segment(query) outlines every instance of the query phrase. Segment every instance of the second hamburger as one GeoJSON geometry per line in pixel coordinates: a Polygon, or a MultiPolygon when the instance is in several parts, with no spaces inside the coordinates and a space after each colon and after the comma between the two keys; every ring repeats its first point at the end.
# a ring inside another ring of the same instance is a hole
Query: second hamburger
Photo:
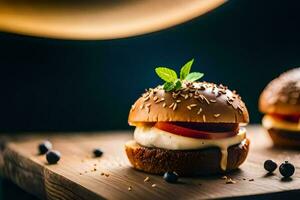
{"type": "Polygon", "coordinates": [[[267,130],[273,141],[276,146],[300,148],[300,68],[295,68],[284,73],[269,83],[262,93],[259,100],[259,107],[261,112],[265,113],[262,122],[263,125],[267,130]]]}

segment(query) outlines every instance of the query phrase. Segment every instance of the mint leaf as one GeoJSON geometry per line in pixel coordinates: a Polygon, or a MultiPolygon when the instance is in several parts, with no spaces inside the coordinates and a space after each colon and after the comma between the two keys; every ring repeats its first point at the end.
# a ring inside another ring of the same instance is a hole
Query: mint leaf
{"type": "Polygon", "coordinates": [[[194,59],[192,59],[183,66],[180,71],[180,79],[183,80],[184,80],[189,73],[190,73],[191,67],[194,61],[194,59]]]}
{"type": "Polygon", "coordinates": [[[175,82],[177,79],[177,75],[175,71],[171,69],[164,67],[159,67],[155,69],[156,72],[159,77],[163,80],[167,82],[175,82]]]}
{"type": "Polygon", "coordinates": [[[177,80],[175,84],[174,89],[177,90],[181,88],[182,84],[180,80],[177,80]]]}
{"type": "Polygon", "coordinates": [[[193,73],[189,73],[186,77],[185,80],[192,82],[193,82],[203,77],[205,75],[203,73],[195,72],[191,72],[193,73]]]}
{"type": "Polygon", "coordinates": [[[166,82],[165,84],[164,82],[163,88],[165,91],[169,91],[173,90],[175,86],[173,82],[166,82]]]}

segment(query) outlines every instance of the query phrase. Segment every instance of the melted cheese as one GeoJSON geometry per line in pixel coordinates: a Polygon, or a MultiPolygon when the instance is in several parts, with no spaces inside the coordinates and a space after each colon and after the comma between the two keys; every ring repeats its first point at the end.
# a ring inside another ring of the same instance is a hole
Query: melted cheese
{"type": "Polygon", "coordinates": [[[295,123],[282,120],[279,119],[271,116],[272,115],[265,115],[262,120],[262,122],[263,126],[267,129],[274,128],[286,130],[295,131],[300,131],[300,120],[299,123],[295,123]]]}
{"type": "Polygon", "coordinates": [[[241,128],[238,134],[234,136],[228,138],[218,139],[203,139],[186,137],[174,134],[152,127],[141,126],[136,128],[134,132],[134,138],[137,143],[143,146],[148,147],[153,147],[166,149],[171,150],[192,150],[205,148],[210,147],[219,147],[221,151],[222,156],[220,165],[222,170],[226,171],[227,161],[227,156],[228,152],[227,151],[230,146],[241,143],[246,137],[246,128],[241,128]]]}

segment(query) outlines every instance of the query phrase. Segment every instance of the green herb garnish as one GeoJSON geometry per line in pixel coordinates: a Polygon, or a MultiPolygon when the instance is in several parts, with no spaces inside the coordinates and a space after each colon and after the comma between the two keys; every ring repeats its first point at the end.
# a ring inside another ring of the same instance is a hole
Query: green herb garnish
{"type": "Polygon", "coordinates": [[[165,81],[164,86],[163,84],[163,89],[167,91],[178,90],[182,88],[183,82],[183,81],[192,82],[193,82],[203,77],[204,75],[203,73],[195,72],[190,73],[191,67],[194,61],[194,59],[192,59],[183,66],[180,71],[180,77],[179,79],[175,71],[169,68],[165,67],[159,67],[155,68],[155,71],[158,76],[163,80],[165,81]]]}

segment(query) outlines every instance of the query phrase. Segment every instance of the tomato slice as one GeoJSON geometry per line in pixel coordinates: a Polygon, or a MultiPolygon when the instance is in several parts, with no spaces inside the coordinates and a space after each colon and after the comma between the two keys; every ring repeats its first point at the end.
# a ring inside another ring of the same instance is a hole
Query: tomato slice
{"type": "Polygon", "coordinates": [[[218,139],[231,137],[237,134],[237,131],[216,132],[210,132],[201,130],[197,130],[179,126],[175,124],[164,122],[157,122],[155,125],[155,127],[161,130],[172,133],[178,135],[186,137],[196,138],[207,139],[218,139]]]}
{"type": "Polygon", "coordinates": [[[300,114],[288,115],[276,114],[272,114],[273,117],[286,121],[290,122],[297,123],[300,121],[300,114]]]}

